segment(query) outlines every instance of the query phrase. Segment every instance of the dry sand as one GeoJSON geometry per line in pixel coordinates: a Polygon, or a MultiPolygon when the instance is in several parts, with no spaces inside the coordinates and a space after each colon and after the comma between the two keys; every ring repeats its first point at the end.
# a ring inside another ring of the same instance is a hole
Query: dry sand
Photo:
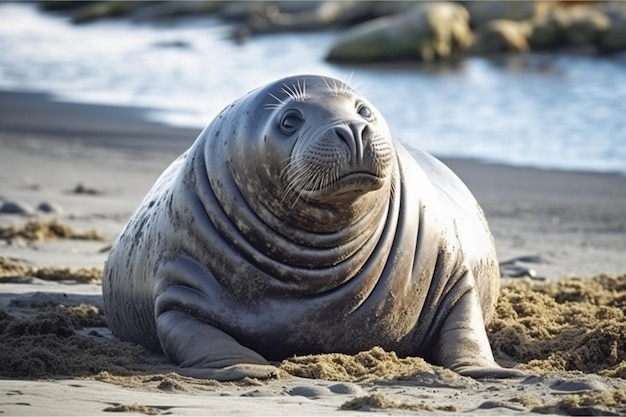
{"type": "Polygon", "coordinates": [[[496,316],[488,328],[496,359],[503,364],[528,371],[527,378],[476,381],[428,364],[419,358],[399,358],[378,348],[352,356],[336,354],[291,358],[280,364],[281,376],[271,381],[246,380],[235,383],[218,383],[179,376],[165,358],[112,338],[103,315],[100,276],[108,247],[160,172],[195,139],[197,129],[175,129],[141,121],[135,109],[50,103],[41,95],[0,93],[0,206],[7,201],[22,209],[22,214],[0,212],[0,415],[92,415],[109,413],[255,415],[354,415],[377,411],[395,414],[626,414],[626,178],[615,175],[545,171],[452,160],[446,161],[468,184],[486,210],[501,260],[526,256],[520,264],[547,280],[504,279],[496,316]]]}

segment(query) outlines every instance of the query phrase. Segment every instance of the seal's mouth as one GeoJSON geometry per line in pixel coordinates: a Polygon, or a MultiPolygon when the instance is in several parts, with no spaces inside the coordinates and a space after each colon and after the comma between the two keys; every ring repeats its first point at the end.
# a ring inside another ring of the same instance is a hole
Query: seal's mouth
{"type": "Polygon", "coordinates": [[[307,190],[302,190],[300,194],[304,199],[322,199],[331,196],[340,196],[350,194],[357,196],[379,189],[385,184],[386,177],[374,173],[360,171],[362,172],[352,172],[341,177],[334,181],[327,184],[323,187],[307,190]]]}

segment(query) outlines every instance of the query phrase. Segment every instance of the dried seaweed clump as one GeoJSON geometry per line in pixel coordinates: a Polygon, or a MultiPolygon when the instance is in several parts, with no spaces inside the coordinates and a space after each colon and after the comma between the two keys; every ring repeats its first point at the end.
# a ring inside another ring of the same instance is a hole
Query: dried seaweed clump
{"type": "Polygon", "coordinates": [[[39,219],[37,220],[32,220],[23,225],[0,226],[0,239],[9,240],[20,238],[29,241],[46,241],[56,239],[67,239],[90,240],[103,241],[105,236],[98,230],[77,231],[71,226],[65,223],[55,219],[39,219]]]}
{"type": "Polygon", "coordinates": [[[32,268],[28,266],[16,261],[9,258],[0,256],[0,277],[5,276],[23,276],[28,275],[28,271],[32,268]]]}
{"type": "Polygon", "coordinates": [[[348,410],[371,411],[379,409],[395,409],[417,411],[436,411],[457,412],[459,408],[455,405],[437,406],[433,406],[426,404],[424,400],[420,402],[405,402],[397,401],[381,393],[373,393],[362,397],[358,397],[344,403],[340,408],[343,410],[348,410]]]}
{"type": "Polygon", "coordinates": [[[626,415],[626,393],[620,390],[613,389],[610,390],[576,394],[563,396],[560,400],[553,404],[534,407],[531,411],[536,413],[566,415],[626,415]]]}
{"type": "Polygon", "coordinates": [[[71,268],[43,267],[41,268],[33,268],[29,275],[45,280],[52,281],[74,281],[84,283],[99,283],[102,279],[102,269],[94,267],[86,268],[71,268]]]}
{"type": "Polygon", "coordinates": [[[111,412],[136,413],[139,413],[147,415],[156,415],[160,414],[160,410],[157,408],[149,406],[138,404],[117,404],[106,408],[102,411],[111,412]]]}
{"type": "Polygon", "coordinates": [[[597,373],[608,376],[626,378],[626,275],[615,277],[603,275],[590,279],[570,279],[547,284],[533,284],[527,281],[513,283],[502,288],[494,318],[487,328],[496,360],[521,363],[527,368],[539,373],[554,371],[581,371],[585,373],[597,373]]]}
{"type": "Polygon", "coordinates": [[[0,257],[0,282],[14,280],[16,278],[33,277],[49,281],[73,281],[83,283],[99,283],[102,279],[102,269],[93,267],[87,268],[53,267],[35,267],[4,257],[0,257]]]}

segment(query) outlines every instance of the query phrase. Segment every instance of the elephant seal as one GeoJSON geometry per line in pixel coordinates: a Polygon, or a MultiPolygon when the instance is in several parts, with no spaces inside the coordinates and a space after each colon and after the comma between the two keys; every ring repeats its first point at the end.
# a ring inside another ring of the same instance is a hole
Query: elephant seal
{"type": "Polygon", "coordinates": [[[402,356],[418,355],[465,375],[506,377],[517,373],[496,365],[485,331],[485,320],[491,317],[499,290],[499,272],[492,238],[481,209],[461,180],[440,162],[423,151],[408,152],[390,133],[384,117],[364,98],[343,82],[322,76],[304,75],[285,78],[253,91],[227,107],[202,132],[192,146],[161,175],[114,244],[104,269],[103,292],[107,322],[116,337],[162,351],[187,375],[224,380],[272,375],[277,369],[269,363],[295,355],[336,352],[352,354],[378,346],[402,356]]]}

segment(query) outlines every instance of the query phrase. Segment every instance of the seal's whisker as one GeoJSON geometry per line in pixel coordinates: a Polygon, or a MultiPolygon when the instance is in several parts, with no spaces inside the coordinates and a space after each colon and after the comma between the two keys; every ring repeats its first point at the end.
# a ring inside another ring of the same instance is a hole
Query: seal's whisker
{"type": "Polygon", "coordinates": [[[361,80],[357,80],[353,82],[352,83],[352,87],[351,87],[353,91],[357,91],[360,96],[365,97],[370,94],[370,85],[367,81],[361,80]]]}
{"type": "MultiPolygon", "coordinates": [[[[315,176],[315,172],[312,166],[304,161],[297,160],[289,163],[283,171],[286,178],[287,186],[283,195],[282,202],[292,195],[296,194],[301,195],[302,191],[307,189],[315,176]]],[[[291,209],[295,205],[295,201],[291,204],[291,209]]]]}
{"type": "Polygon", "coordinates": [[[284,93],[294,101],[304,101],[306,98],[306,88],[305,81],[303,81],[303,84],[300,84],[300,79],[296,83],[291,85],[283,84],[283,88],[280,90],[284,93]]]}
{"type": "Polygon", "coordinates": [[[285,84],[284,83],[282,89],[281,87],[281,92],[282,92],[287,95],[287,96],[293,100],[294,100],[294,94],[290,87],[285,84]]]}
{"type": "Polygon", "coordinates": [[[298,98],[298,100],[303,101],[306,99],[306,80],[302,80],[302,84],[300,84],[300,80],[298,80],[296,85],[295,85],[298,98]]]}
{"type": "MultiPolygon", "coordinates": [[[[323,81],[327,88],[329,90],[334,94],[336,94],[336,86],[332,85],[331,84],[327,78],[323,78],[323,81]]],[[[333,80],[332,80],[334,85],[334,79],[333,80]]]]}
{"type": "Polygon", "coordinates": [[[326,82],[329,89],[336,95],[340,95],[342,93],[341,92],[340,88],[336,79],[331,79],[332,85],[325,79],[324,81],[326,82]]]}
{"type": "Polygon", "coordinates": [[[282,108],[283,105],[279,103],[269,103],[264,106],[264,109],[269,110],[273,110],[282,108]]]}
{"type": "Polygon", "coordinates": [[[353,71],[348,75],[344,76],[344,78],[342,81],[341,90],[340,94],[343,95],[347,94],[350,90],[351,89],[350,85],[349,85],[353,76],[354,72],[353,71]]]}
{"type": "Polygon", "coordinates": [[[270,96],[276,100],[277,100],[278,103],[274,103],[275,106],[279,107],[286,104],[284,101],[273,94],[272,93],[268,93],[270,96]]]}

